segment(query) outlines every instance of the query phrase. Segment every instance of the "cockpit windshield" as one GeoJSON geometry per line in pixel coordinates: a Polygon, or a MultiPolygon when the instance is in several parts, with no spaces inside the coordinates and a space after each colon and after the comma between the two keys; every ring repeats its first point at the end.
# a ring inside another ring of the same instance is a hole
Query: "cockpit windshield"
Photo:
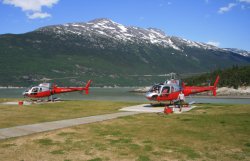
{"type": "Polygon", "coordinates": [[[38,92],[38,88],[37,87],[33,87],[32,89],[32,93],[37,93],[38,92]]]}
{"type": "Polygon", "coordinates": [[[149,91],[149,92],[158,93],[159,93],[159,91],[161,87],[160,85],[154,85],[149,91]]]}

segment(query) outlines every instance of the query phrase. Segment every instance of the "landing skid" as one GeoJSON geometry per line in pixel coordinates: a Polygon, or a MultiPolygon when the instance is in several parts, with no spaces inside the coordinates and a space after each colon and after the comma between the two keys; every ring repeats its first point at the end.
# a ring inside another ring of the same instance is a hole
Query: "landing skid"
{"type": "Polygon", "coordinates": [[[62,99],[55,97],[48,97],[48,99],[40,99],[42,98],[36,99],[30,99],[30,101],[34,103],[45,102],[54,102],[59,101],[62,99]]]}
{"type": "Polygon", "coordinates": [[[60,101],[62,99],[55,97],[48,97],[48,98],[47,102],[51,102],[60,101]]]}

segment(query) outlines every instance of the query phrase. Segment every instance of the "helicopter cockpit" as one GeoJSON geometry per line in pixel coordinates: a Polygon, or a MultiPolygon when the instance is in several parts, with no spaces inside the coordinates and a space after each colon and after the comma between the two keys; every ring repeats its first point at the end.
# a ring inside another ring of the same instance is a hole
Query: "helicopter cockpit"
{"type": "Polygon", "coordinates": [[[175,79],[175,73],[170,73],[171,77],[171,79],[169,79],[163,82],[164,83],[159,83],[152,86],[149,91],[145,93],[146,98],[150,100],[157,100],[158,97],[162,97],[160,99],[166,98],[173,93],[178,92],[180,92],[182,90],[182,86],[179,84],[181,84],[180,80],[175,79]]]}
{"type": "Polygon", "coordinates": [[[179,86],[175,84],[166,84],[160,83],[162,84],[157,84],[151,87],[151,88],[148,92],[152,94],[159,95],[159,96],[162,95],[167,95],[173,92],[179,91],[181,90],[180,86],[179,86]]]}
{"type": "Polygon", "coordinates": [[[36,86],[29,88],[23,92],[24,97],[26,95],[36,95],[40,92],[42,92],[47,90],[50,89],[45,87],[39,86],[36,86]]]}
{"type": "Polygon", "coordinates": [[[161,85],[157,84],[153,86],[152,86],[150,90],[148,91],[152,93],[157,93],[158,94],[161,88],[161,85]]]}
{"type": "Polygon", "coordinates": [[[174,92],[174,87],[169,86],[171,85],[163,84],[157,84],[153,86],[152,86],[150,90],[147,92],[152,93],[158,95],[166,95],[172,92],[173,90],[174,92]]]}
{"type": "Polygon", "coordinates": [[[31,91],[31,93],[35,93],[34,94],[38,92],[39,90],[39,88],[37,87],[33,87],[31,91]]]}

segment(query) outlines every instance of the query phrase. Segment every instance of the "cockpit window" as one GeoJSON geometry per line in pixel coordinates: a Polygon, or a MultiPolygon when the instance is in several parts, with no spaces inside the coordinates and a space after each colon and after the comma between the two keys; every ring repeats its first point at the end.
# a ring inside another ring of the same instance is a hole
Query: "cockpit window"
{"type": "Polygon", "coordinates": [[[160,87],[159,85],[154,85],[150,90],[150,92],[159,93],[160,87]]]}
{"type": "Polygon", "coordinates": [[[38,92],[38,88],[33,88],[32,91],[32,93],[37,93],[38,92]]]}

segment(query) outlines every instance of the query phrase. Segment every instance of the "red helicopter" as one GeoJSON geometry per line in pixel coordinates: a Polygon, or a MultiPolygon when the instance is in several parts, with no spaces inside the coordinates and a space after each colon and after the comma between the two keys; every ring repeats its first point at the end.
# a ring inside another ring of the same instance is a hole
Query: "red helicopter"
{"type": "Polygon", "coordinates": [[[170,101],[170,103],[177,100],[180,93],[181,92],[186,96],[193,94],[209,91],[212,91],[214,96],[216,96],[216,93],[217,85],[219,81],[219,76],[217,76],[213,86],[185,86],[184,81],[180,87],[180,81],[172,78],[171,79],[166,81],[163,83],[156,84],[150,88],[151,89],[147,92],[146,93],[146,98],[151,101],[156,101],[159,103],[167,101],[170,101]]]}
{"type": "Polygon", "coordinates": [[[23,96],[32,98],[36,98],[51,97],[55,94],[59,94],[63,93],[79,91],[84,91],[85,89],[85,93],[88,94],[89,92],[89,87],[92,81],[93,80],[89,80],[86,85],[85,87],[58,87],[57,85],[50,83],[42,83],[37,86],[32,87],[23,92],[23,96]]]}

